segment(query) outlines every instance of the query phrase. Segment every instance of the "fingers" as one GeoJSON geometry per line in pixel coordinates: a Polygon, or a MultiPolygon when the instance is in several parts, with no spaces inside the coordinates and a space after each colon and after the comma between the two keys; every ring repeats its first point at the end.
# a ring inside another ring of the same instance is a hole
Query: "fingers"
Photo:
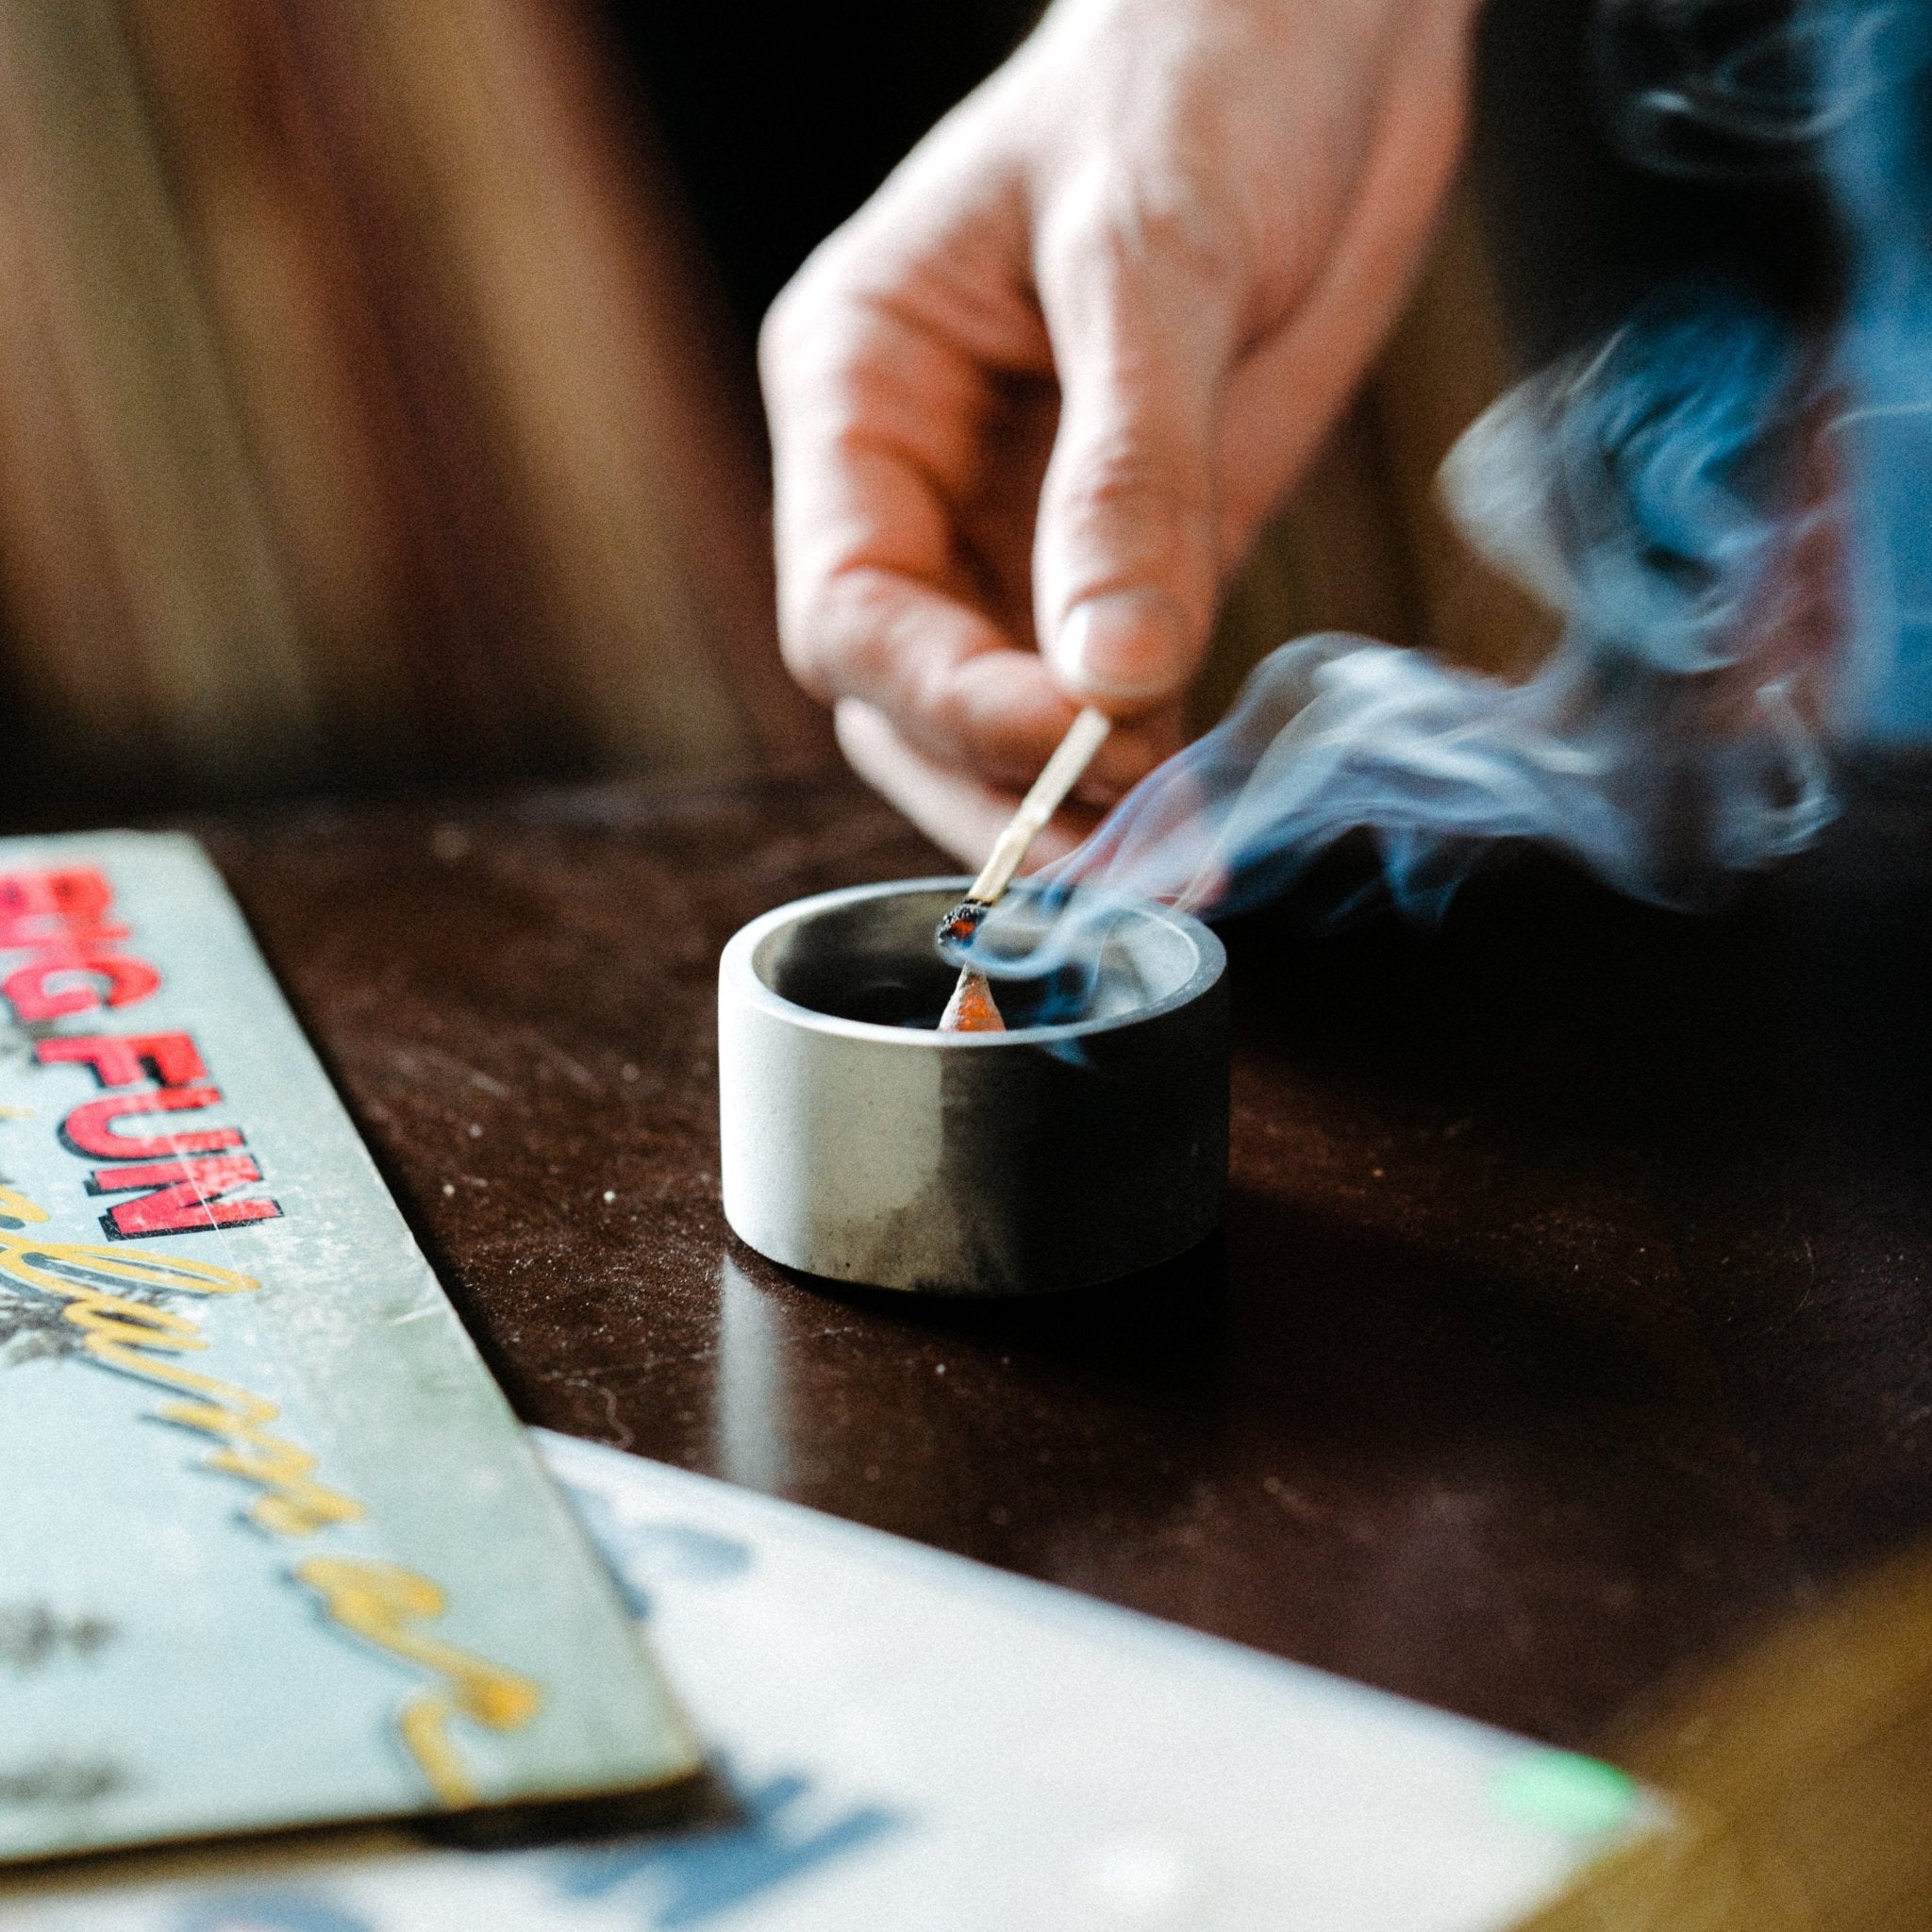
{"type": "MultiPolygon", "coordinates": [[[[910,746],[880,711],[848,699],[835,708],[835,727],[841,747],[855,772],[907,816],[932,841],[975,871],[984,861],[1020,801],[1020,791],[1002,791],[922,756],[910,746]]],[[[1075,806],[1063,809],[1035,841],[1024,868],[1029,872],[1074,849],[1092,828],[1098,815],[1094,808],[1075,806]]]]}
{"type": "MultiPolygon", "coordinates": [[[[1057,185],[1047,208],[1031,192],[985,186],[999,171],[977,166],[952,179],[935,161],[915,198],[904,180],[821,255],[774,308],[760,348],[774,445],[781,640],[793,673],[822,698],[856,700],[888,715],[908,748],[999,787],[1024,789],[1085,701],[1134,720],[1171,708],[1196,672],[1212,621],[1219,577],[1211,472],[1214,415],[1233,338],[1232,263],[1201,274],[1213,240],[1108,202],[1114,171],[1102,170],[1097,196],[1057,185]],[[1003,456],[1006,399],[1029,384],[1043,398],[1034,450],[1053,449],[1043,475],[1003,456]],[[1009,572],[988,561],[1007,546],[983,544],[985,507],[1034,501],[1009,572]]],[[[1117,732],[1095,762],[1091,786],[1114,796],[1139,778],[1175,734],[1166,719],[1147,733],[1117,732]]]]}
{"type": "Polygon", "coordinates": [[[1192,8],[1096,0],[1054,9],[1030,49],[945,121],[779,300],[760,348],[774,441],[781,641],[799,680],[841,708],[853,762],[955,849],[978,842],[998,793],[1024,789],[1086,701],[1123,720],[1091,773],[1089,798],[1118,794],[1158,758],[1207,646],[1221,582],[1335,416],[1409,283],[1459,137],[1457,93],[1470,0],[1324,6],[1192,8]]]}
{"type": "MultiPolygon", "coordinates": [[[[831,575],[808,629],[824,667],[824,694],[841,701],[857,701],[893,719],[903,739],[930,760],[976,774],[988,783],[1023,792],[1062,738],[1078,709],[1037,655],[1012,648],[980,612],[903,572],[854,566],[831,575]]],[[[1111,735],[1090,768],[1085,784],[1095,796],[1117,797],[1168,753],[1174,732],[1158,718],[1111,735]]]]}
{"type": "Polygon", "coordinates": [[[1051,750],[1076,707],[993,614],[960,537],[960,506],[979,484],[986,428],[998,405],[999,360],[1045,356],[1035,315],[1024,319],[1032,340],[965,341],[929,321],[911,275],[883,295],[868,287],[850,260],[834,255],[808,271],[772,312],[760,349],[772,428],[781,643],[795,676],[822,699],[857,699],[889,713],[925,755],[1000,782],[1023,783],[1051,750]]]}
{"type": "MultiPolygon", "coordinates": [[[[1000,407],[1001,370],[988,367],[988,350],[928,325],[912,300],[889,301],[808,283],[775,310],[764,337],[762,362],[773,425],[781,641],[791,668],[807,688],[826,700],[856,699],[890,716],[908,743],[932,760],[1024,791],[1072,722],[1078,707],[1036,653],[1023,649],[994,617],[962,553],[960,505],[982,488],[986,426],[1000,407]]],[[[1134,783],[1158,756],[1154,736],[1120,734],[1097,757],[1089,780],[1111,796],[1134,783]]],[[[1020,358],[1027,341],[1004,345],[1020,358]]],[[[1044,358],[1043,338],[1030,347],[1044,358]]]]}
{"type": "Polygon", "coordinates": [[[1216,424],[1237,325],[1232,269],[1217,260],[1211,236],[1188,230],[1203,217],[1163,224],[1141,209],[1092,208],[1078,197],[1042,242],[1041,294],[1061,382],[1060,425],[1041,493],[1035,556],[1036,627],[1059,681],[1081,698],[1121,714],[1174,700],[1191,681],[1206,648],[1219,588],[1220,558],[1215,495],[1216,424]]]}

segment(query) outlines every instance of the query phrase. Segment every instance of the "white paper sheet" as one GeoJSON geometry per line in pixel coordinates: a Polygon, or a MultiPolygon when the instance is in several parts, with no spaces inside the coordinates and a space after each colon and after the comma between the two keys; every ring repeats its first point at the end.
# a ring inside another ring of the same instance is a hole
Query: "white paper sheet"
{"type": "Polygon", "coordinates": [[[1658,1815],[1646,1800],[1619,1804],[1615,1778],[1506,1734],[716,1481],[566,1439],[539,1435],[543,1455],[643,1614],[660,1657],[741,1807],[739,1824],[624,1841],[492,1855],[441,1851],[304,1865],[280,1876],[196,1879],[21,1901],[0,1910],[4,1932],[1480,1932],[1510,1924],[1591,1857],[1658,1815]]]}

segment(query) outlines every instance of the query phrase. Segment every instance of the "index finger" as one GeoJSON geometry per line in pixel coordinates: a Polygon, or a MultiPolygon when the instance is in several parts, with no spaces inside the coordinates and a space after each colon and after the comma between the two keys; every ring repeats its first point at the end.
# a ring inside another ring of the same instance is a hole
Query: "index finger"
{"type": "MultiPolygon", "coordinates": [[[[960,507],[985,482],[990,427],[1008,369],[991,365],[908,304],[876,294],[807,290],[784,300],[767,328],[762,364],[773,433],[781,641],[793,673],[821,697],[858,699],[888,714],[906,740],[930,758],[1001,783],[1024,786],[1057,743],[1077,709],[1035,653],[1021,646],[991,610],[961,526],[960,507]]],[[[1129,732],[1093,774],[1099,783],[1130,784],[1147,760],[1129,732]]]]}

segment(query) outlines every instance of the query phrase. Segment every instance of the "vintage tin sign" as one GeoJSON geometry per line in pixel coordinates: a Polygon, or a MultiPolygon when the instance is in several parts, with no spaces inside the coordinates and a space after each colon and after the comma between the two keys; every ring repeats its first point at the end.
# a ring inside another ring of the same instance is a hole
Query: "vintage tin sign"
{"type": "Polygon", "coordinates": [[[0,1858],[25,1858],[172,1838],[643,1788],[690,1774],[694,1757],[610,1582],[560,1503],[421,1255],[208,860],[185,837],[118,834],[0,842],[0,1858]]]}

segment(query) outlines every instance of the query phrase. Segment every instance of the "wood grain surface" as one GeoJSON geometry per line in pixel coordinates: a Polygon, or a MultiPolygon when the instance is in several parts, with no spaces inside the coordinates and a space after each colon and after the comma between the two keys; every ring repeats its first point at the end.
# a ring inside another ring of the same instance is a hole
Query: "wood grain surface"
{"type": "Polygon", "coordinates": [[[727,1478],[1567,1743],[1595,1740],[1692,1663],[1932,1525],[1932,1241],[1926,1180],[1932,1070],[1924,812],[1903,797],[1864,796],[1820,850],[1701,920],[1628,905],[1528,856],[1488,868],[1435,929],[1386,917],[1324,929],[1337,878],[1231,933],[1238,1016],[1232,1208],[1224,1240],[1148,1278],[1042,1303],[966,1306],[825,1289],[768,1267],[727,1236],[717,1201],[712,983],[719,949],[735,926],[779,901],[835,885],[944,868],[885,807],[841,779],[672,791],[615,788],[521,795],[460,810],[378,808],[200,825],[461,1310],[525,1418],[727,1478]]]}

